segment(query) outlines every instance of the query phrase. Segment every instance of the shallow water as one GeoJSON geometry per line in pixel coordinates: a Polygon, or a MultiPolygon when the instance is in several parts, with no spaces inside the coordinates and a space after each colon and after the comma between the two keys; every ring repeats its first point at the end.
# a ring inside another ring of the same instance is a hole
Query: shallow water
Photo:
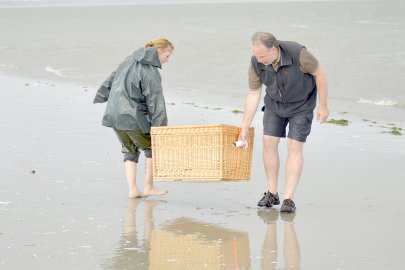
{"type": "Polygon", "coordinates": [[[0,8],[0,24],[8,26],[0,28],[0,36],[5,37],[0,44],[0,72],[27,77],[76,83],[97,88],[123,58],[149,40],[161,35],[166,36],[175,43],[176,49],[171,61],[163,67],[162,72],[166,95],[178,100],[238,108],[242,109],[247,89],[247,68],[251,54],[249,41],[253,32],[260,30],[273,32],[279,39],[297,41],[307,46],[326,68],[329,84],[330,108],[332,112],[345,112],[370,120],[403,121],[405,106],[405,80],[403,76],[405,69],[405,53],[402,48],[405,38],[405,4],[400,0],[385,1],[311,1],[257,3],[150,5],[25,8],[0,8]]]}

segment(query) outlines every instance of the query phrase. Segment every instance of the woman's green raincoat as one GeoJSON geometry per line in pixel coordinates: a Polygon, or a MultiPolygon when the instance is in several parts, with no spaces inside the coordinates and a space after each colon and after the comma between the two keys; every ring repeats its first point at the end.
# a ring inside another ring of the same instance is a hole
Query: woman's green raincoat
{"type": "Polygon", "coordinates": [[[161,78],[158,68],[162,67],[155,47],[139,49],[125,59],[118,67],[104,82],[98,90],[93,102],[98,103],[108,102],[105,110],[102,125],[120,130],[140,130],[144,133],[150,133],[150,126],[167,126],[167,116],[165,102],[162,89],[161,78]]]}

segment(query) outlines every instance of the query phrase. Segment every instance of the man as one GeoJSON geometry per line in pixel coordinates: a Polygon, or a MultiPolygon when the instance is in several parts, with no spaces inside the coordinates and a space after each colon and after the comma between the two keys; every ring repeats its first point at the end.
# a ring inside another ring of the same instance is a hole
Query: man
{"type": "Polygon", "coordinates": [[[307,137],[310,133],[314,110],[316,105],[316,96],[319,95],[319,105],[316,113],[318,121],[322,123],[327,120],[329,113],[327,105],[327,82],[324,69],[319,65],[318,61],[304,46],[292,41],[278,41],[272,34],[264,32],[257,32],[252,37],[252,50],[253,54],[249,69],[249,91],[246,100],[240,135],[240,139],[246,140],[249,127],[257,110],[261,95],[262,84],[266,85],[266,89],[263,123],[264,127],[263,146],[263,159],[267,179],[268,189],[258,203],[259,207],[270,207],[281,204],[277,190],[278,186],[279,159],[278,148],[280,138],[286,137],[286,128],[288,124],[287,142],[288,150],[285,175],[286,182],[285,189],[285,198],[279,211],[293,213],[296,208],[293,198],[301,175],[303,164],[303,147],[307,137]]]}

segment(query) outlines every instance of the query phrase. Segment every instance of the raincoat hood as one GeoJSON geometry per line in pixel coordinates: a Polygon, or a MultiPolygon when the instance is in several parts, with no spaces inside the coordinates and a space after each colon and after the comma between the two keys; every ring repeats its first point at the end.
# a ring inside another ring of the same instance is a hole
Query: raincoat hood
{"type": "Polygon", "coordinates": [[[154,46],[149,48],[141,48],[137,50],[131,55],[134,60],[139,62],[143,64],[150,65],[160,68],[161,68],[161,65],[157,50],[154,46]]]}

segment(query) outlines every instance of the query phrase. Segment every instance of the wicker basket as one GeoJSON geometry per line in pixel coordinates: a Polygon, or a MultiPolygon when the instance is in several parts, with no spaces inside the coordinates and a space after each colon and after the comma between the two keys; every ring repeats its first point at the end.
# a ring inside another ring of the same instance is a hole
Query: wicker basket
{"type": "Polygon", "coordinates": [[[249,180],[251,171],[251,165],[254,136],[254,129],[250,127],[248,139],[249,146],[247,150],[240,148],[234,148],[233,144],[238,138],[239,132],[239,128],[235,126],[218,124],[214,125],[173,126],[159,127],[152,127],[151,132],[154,180],[173,180],[196,181],[249,180]]]}

